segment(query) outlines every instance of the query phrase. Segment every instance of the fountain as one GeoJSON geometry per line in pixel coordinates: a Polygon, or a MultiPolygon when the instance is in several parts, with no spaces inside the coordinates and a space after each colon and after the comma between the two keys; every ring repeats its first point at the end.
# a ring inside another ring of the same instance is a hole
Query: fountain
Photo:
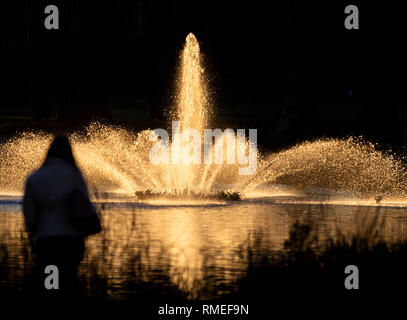
{"type": "MultiPolygon", "coordinates": [[[[407,186],[406,171],[402,162],[392,155],[376,150],[373,145],[356,138],[342,139],[323,139],[299,144],[289,149],[276,153],[258,155],[257,172],[252,175],[238,175],[238,164],[206,162],[189,164],[181,163],[152,164],[149,158],[149,152],[156,142],[151,140],[152,129],[135,132],[119,126],[105,125],[94,121],[82,131],[71,134],[71,139],[75,156],[90,185],[100,191],[136,195],[140,198],[158,197],[207,198],[211,196],[233,200],[239,199],[239,194],[247,196],[267,187],[270,196],[281,188],[308,195],[326,193],[354,194],[375,199],[385,197],[402,197],[406,194],[407,186]]],[[[178,84],[177,103],[170,113],[171,120],[179,121],[181,130],[191,128],[201,133],[210,125],[211,107],[205,74],[202,64],[199,43],[192,33],[187,36],[185,46],[182,52],[178,84]]],[[[0,144],[0,194],[21,194],[26,176],[41,164],[52,138],[50,134],[43,132],[24,132],[0,144]]],[[[231,135],[230,131],[225,130],[221,139],[215,141],[215,148],[224,149],[224,144],[231,135]]],[[[173,154],[176,148],[185,147],[190,141],[181,141],[178,146],[171,140],[170,149],[173,154]]],[[[250,141],[236,139],[237,147],[247,147],[250,141]]]]}

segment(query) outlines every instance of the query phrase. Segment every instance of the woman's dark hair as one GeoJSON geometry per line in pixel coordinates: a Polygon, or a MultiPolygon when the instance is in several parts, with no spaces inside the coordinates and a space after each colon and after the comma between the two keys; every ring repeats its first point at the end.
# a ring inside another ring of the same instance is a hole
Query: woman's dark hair
{"type": "Polygon", "coordinates": [[[50,147],[49,148],[44,164],[49,160],[47,159],[54,157],[62,159],[74,167],[77,168],[76,162],[73,156],[72,149],[70,143],[70,142],[67,136],[56,136],[52,142],[50,147]]]}

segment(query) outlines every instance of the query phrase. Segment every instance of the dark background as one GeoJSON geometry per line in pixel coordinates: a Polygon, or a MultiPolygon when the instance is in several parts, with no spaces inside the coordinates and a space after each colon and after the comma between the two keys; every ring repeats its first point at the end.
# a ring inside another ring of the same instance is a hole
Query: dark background
{"type": "Polygon", "coordinates": [[[35,1],[31,0],[2,0],[0,6],[0,77],[2,81],[0,94],[0,135],[7,136],[28,128],[52,130],[56,128],[77,128],[96,118],[108,122],[125,124],[136,129],[161,127],[165,125],[165,111],[173,101],[175,77],[179,54],[188,33],[193,32],[200,42],[217,115],[215,125],[224,128],[258,128],[259,144],[267,148],[285,147],[306,139],[362,135],[367,139],[401,151],[407,139],[407,110],[404,96],[405,78],[405,61],[404,38],[406,27],[403,11],[399,4],[388,2],[375,4],[371,1],[282,1],[134,0],[96,1],[72,0],[35,1]],[[350,4],[358,5],[360,13],[360,30],[346,30],[344,8],[350,4]],[[60,30],[46,30],[44,8],[50,4],[58,5],[60,15],[60,30]]]}

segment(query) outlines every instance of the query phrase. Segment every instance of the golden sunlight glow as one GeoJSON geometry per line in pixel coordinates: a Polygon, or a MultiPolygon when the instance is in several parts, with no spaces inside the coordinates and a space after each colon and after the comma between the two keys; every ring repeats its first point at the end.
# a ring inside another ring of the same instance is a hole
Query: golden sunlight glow
{"type": "MultiPolygon", "coordinates": [[[[91,187],[100,191],[122,193],[134,195],[136,191],[148,190],[178,194],[182,192],[199,193],[212,193],[219,190],[228,190],[259,198],[264,195],[264,187],[271,184],[288,186],[288,192],[300,192],[307,195],[331,192],[341,195],[373,198],[377,196],[384,197],[382,203],[390,198],[394,199],[401,198],[407,193],[407,174],[402,162],[390,155],[377,150],[370,144],[356,138],[342,139],[322,139],[311,142],[305,142],[284,151],[267,155],[259,156],[257,171],[254,175],[243,176],[238,174],[239,165],[225,163],[229,153],[225,142],[235,138],[233,131],[223,130],[221,139],[216,139],[212,150],[223,150],[223,163],[197,164],[152,164],[148,154],[154,144],[150,139],[151,130],[136,132],[117,126],[110,126],[94,122],[80,132],[70,135],[75,156],[91,187]]],[[[210,122],[211,106],[209,102],[209,94],[198,41],[191,32],[187,37],[181,56],[178,84],[177,103],[170,112],[171,120],[179,121],[180,128],[195,129],[201,133],[210,122]]],[[[41,132],[25,132],[0,144],[0,193],[4,194],[21,193],[26,176],[40,165],[52,138],[51,135],[41,132]]],[[[231,156],[236,156],[236,149],[247,150],[248,140],[235,139],[231,156]]],[[[177,146],[173,136],[169,148],[172,154],[177,146]]],[[[181,141],[176,148],[184,147],[189,141],[181,141]]],[[[201,140],[201,150],[205,145],[201,140]]]]}

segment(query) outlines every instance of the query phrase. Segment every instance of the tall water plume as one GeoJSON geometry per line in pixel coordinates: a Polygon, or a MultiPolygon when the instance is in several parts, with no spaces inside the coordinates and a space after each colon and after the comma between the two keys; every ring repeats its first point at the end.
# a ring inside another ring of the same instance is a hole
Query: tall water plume
{"type": "Polygon", "coordinates": [[[208,116],[211,110],[208,97],[208,89],[206,83],[204,68],[203,67],[199,44],[194,34],[191,33],[187,36],[185,45],[181,55],[181,62],[178,83],[177,104],[175,112],[173,112],[173,120],[179,119],[181,126],[181,130],[192,128],[196,129],[200,132],[203,132],[203,130],[208,123],[208,116]]]}
{"type": "MultiPolygon", "coordinates": [[[[171,155],[178,154],[182,158],[182,151],[190,141],[181,139],[180,133],[187,129],[196,129],[202,137],[205,126],[208,124],[208,115],[210,110],[210,106],[208,102],[208,93],[203,65],[202,64],[199,44],[194,34],[189,33],[180,57],[180,64],[178,73],[177,86],[176,105],[171,112],[171,120],[179,121],[179,130],[176,134],[173,130],[173,139],[170,148],[171,155]],[[174,140],[179,139],[179,143],[174,140]]],[[[199,188],[199,178],[202,172],[202,167],[195,164],[185,164],[180,161],[180,163],[159,166],[171,175],[165,179],[169,182],[164,184],[165,191],[176,190],[181,191],[186,190],[197,191],[199,188]]]]}

